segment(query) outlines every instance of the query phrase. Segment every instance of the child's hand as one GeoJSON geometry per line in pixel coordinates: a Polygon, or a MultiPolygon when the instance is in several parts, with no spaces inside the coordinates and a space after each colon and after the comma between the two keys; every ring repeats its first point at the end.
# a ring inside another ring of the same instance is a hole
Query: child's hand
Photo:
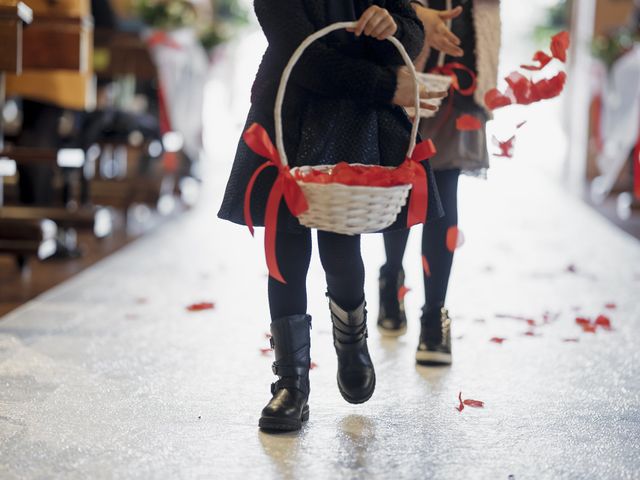
{"type": "Polygon", "coordinates": [[[375,5],[370,7],[362,14],[355,27],[347,30],[353,32],[358,36],[362,34],[373,37],[379,40],[385,40],[395,34],[397,30],[397,26],[391,14],[385,9],[375,5]]]}
{"type": "MultiPolygon", "coordinates": [[[[415,103],[414,78],[406,67],[400,67],[397,73],[397,85],[395,94],[392,103],[405,107],[415,107],[415,103]]],[[[437,92],[429,91],[422,84],[419,91],[420,103],[420,108],[437,111],[438,107],[422,101],[423,100],[442,98],[448,96],[446,91],[437,92]]]]}
{"type": "Polygon", "coordinates": [[[446,10],[440,11],[416,5],[415,10],[417,15],[423,24],[425,31],[425,39],[428,46],[437,50],[441,51],[450,56],[459,57],[463,56],[464,52],[459,46],[461,42],[459,38],[451,32],[447,26],[446,21],[457,17],[462,13],[463,9],[459,6],[451,10],[446,10]]]}

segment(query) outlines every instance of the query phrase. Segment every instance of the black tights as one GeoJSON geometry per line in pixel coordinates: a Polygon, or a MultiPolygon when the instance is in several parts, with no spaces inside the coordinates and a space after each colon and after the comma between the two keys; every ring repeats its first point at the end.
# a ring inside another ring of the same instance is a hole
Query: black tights
{"type": "MultiPolygon", "coordinates": [[[[459,169],[434,171],[435,178],[445,215],[444,217],[434,221],[427,226],[423,227],[422,242],[422,253],[426,258],[430,267],[431,277],[424,274],[425,302],[425,312],[438,311],[444,306],[453,258],[453,252],[449,251],[446,245],[446,237],[448,228],[457,225],[458,220],[457,203],[457,193],[459,169]]],[[[389,232],[384,234],[384,241],[387,261],[383,268],[385,273],[395,277],[401,268],[409,233],[409,229],[389,232]]]]}
{"type": "MultiPolygon", "coordinates": [[[[276,241],[276,254],[280,270],[287,283],[283,284],[269,276],[268,290],[271,318],[275,319],[285,316],[307,313],[306,278],[310,261],[312,246],[311,232],[308,230],[302,233],[277,232],[276,241]]],[[[317,235],[320,258],[325,272],[329,296],[345,310],[352,310],[359,306],[364,299],[364,269],[360,249],[360,236],[350,236],[318,231],[317,235]]]]}

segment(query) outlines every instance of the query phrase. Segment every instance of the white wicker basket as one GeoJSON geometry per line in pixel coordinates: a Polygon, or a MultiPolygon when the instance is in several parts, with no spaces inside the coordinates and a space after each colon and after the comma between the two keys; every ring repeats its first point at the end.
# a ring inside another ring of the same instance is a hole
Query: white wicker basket
{"type": "MultiPolygon", "coordinates": [[[[355,186],[334,183],[322,184],[297,180],[307,200],[309,209],[298,217],[301,224],[311,228],[343,234],[352,235],[379,231],[391,225],[406,202],[412,184],[407,184],[389,187],[355,186]]],[[[281,111],[287,83],[293,68],[307,47],[318,39],[336,30],[354,27],[356,22],[340,22],[328,26],[309,36],[295,51],[283,72],[275,104],[275,123],[276,143],[282,164],[286,167],[288,162],[284,147],[282,119],[281,111]]],[[[416,72],[410,58],[401,43],[393,36],[388,39],[397,48],[415,80],[415,105],[419,106],[419,85],[416,72]]],[[[414,118],[407,158],[411,156],[415,149],[419,118],[414,118]]],[[[295,177],[296,170],[331,170],[334,165],[297,167],[290,170],[295,177]]]]}

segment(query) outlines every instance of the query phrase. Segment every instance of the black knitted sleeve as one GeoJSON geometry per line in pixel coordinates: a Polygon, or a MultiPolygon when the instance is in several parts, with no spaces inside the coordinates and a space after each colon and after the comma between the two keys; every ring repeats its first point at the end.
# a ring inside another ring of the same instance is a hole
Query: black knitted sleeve
{"type": "MultiPolygon", "coordinates": [[[[414,60],[421,52],[423,48],[425,39],[423,26],[421,21],[418,18],[413,8],[408,0],[385,0],[380,2],[380,5],[387,9],[394,19],[398,28],[395,36],[403,45],[411,59],[414,60]]],[[[392,66],[404,65],[404,61],[394,45],[387,41],[380,41],[370,37],[364,37],[367,43],[373,59],[380,64],[392,66]]]]}
{"type": "MultiPolygon", "coordinates": [[[[396,72],[391,68],[379,65],[373,61],[349,57],[319,41],[311,45],[305,52],[293,70],[290,78],[290,82],[318,94],[338,98],[349,98],[362,103],[390,103],[396,91],[396,72]]],[[[304,39],[316,31],[301,0],[254,0],[255,12],[271,48],[285,59],[289,58],[304,39]]]]}

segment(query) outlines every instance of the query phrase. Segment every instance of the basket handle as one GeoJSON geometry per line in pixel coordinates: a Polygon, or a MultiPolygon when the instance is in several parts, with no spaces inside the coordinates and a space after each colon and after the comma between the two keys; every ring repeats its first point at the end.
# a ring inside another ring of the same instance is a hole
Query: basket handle
{"type": "MultiPolygon", "coordinates": [[[[275,119],[275,126],[276,144],[283,166],[288,166],[288,161],[284,147],[282,121],[282,107],[287,84],[292,70],[295,65],[306,49],[314,42],[332,32],[337,30],[355,27],[358,22],[338,22],[327,26],[307,37],[294,52],[283,72],[276,98],[274,113],[275,119]]],[[[414,79],[415,83],[415,98],[416,112],[418,112],[420,107],[419,92],[419,84],[416,72],[413,64],[409,56],[401,43],[394,36],[387,39],[391,41],[398,50],[414,79]]],[[[411,139],[407,155],[407,157],[411,157],[415,148],[417,137],[419,121],[419,115],[414,116],[411,134],[411,139]]]]}

